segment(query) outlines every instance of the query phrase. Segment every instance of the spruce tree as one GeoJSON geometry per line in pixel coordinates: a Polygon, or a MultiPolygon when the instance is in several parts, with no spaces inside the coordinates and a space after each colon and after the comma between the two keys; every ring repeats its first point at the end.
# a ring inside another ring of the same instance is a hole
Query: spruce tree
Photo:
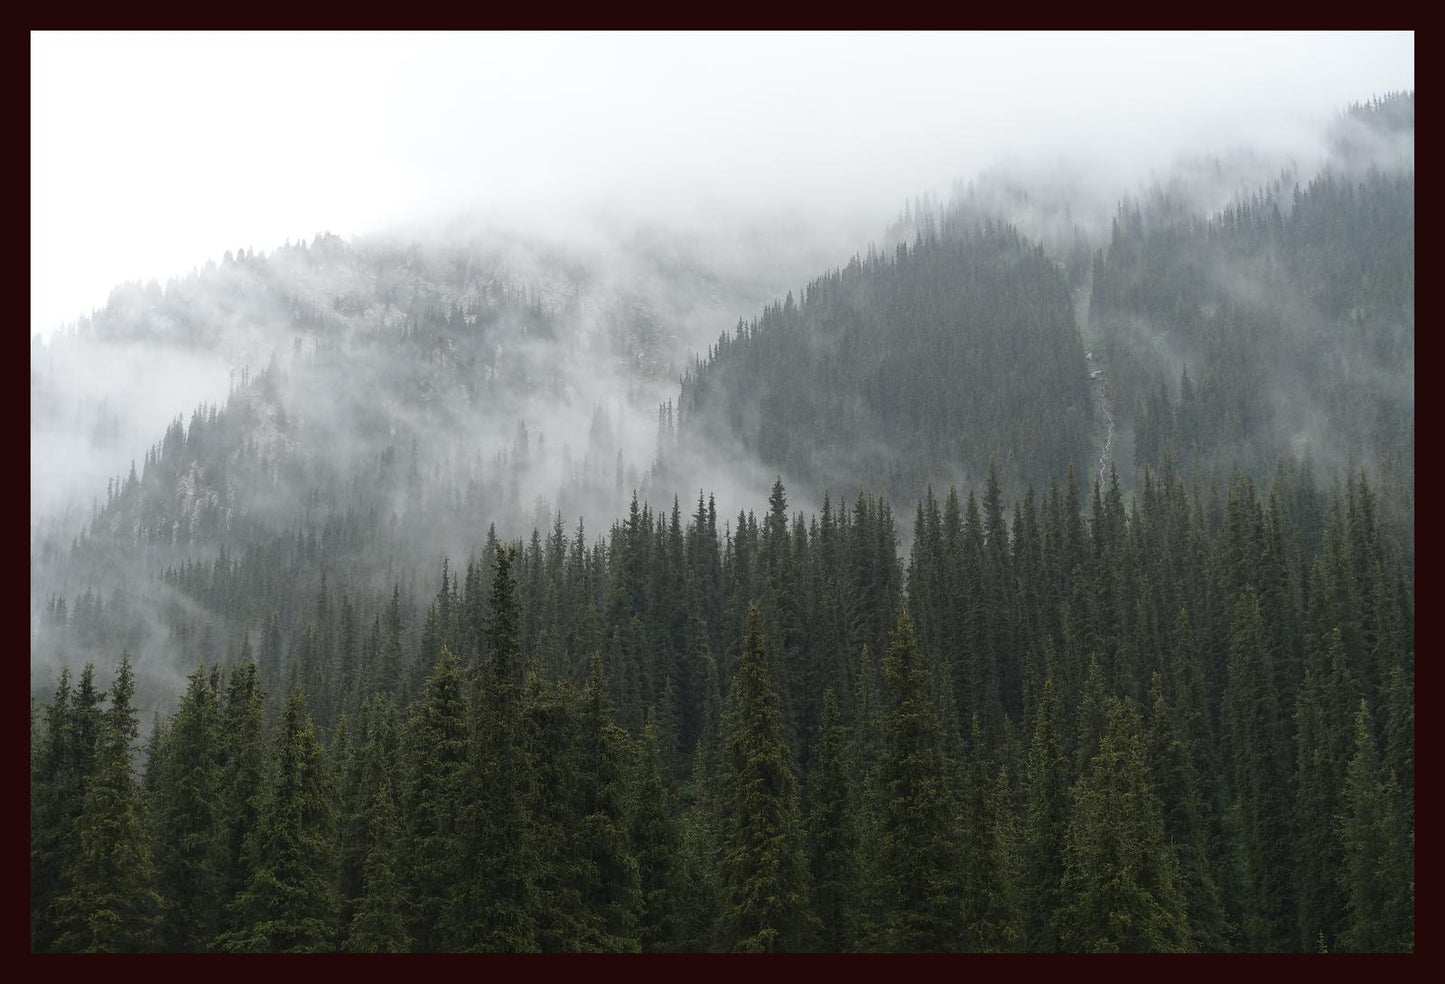
{"type": "Polygon", "coordinates": [[[1058,731],[1056,705],[1053,683],[1051,678],[1045,680],[1027,756],[1025,788],[1025,811],[1021,834],[1023,860],[1021,874],[1024,948],[1032,952],[1055,952],[1059,947],[1060,886],[1063,873],[1063,849],[1068,820],[1069,800],[1066,763],[1058,731]]]}
{"type": "Polygon", "coordinates": [[[403,835],[402,879],[407,893],[415,906],[408,929],[417,952],[437,952],[447,948],[439,923],[461,860],[463,828],[462,801],[466,779],[470,709],[459,657],[445,646],[442,654],[405,724],[401,747],[401,815],[399,825],[403,835]]]}
{"type": "Polygon", "coordinates": [[[907,609],[901,609],[884,661],[887,696],[883,753],[879,771],[878,868],[870,875],[870,889],[878,893],[881,909],[869,935],[873,947],[891,951],[956,951],[964,948],[962,862],[957,800],[929,686],[930,676],[918,647],[907,609]]]}
{"type": "Polygon", "coordinates": [[[1340,873],[1344,866],[1344,847],[1336,817],[1341,813],[1347,763],[1353,747],[1350,711],[1357,691],[1348,675],[1340,633],[1333,631],[1327,649],[1318,649],[1307,658],[1303,681],[1297,697],[1295,716],[1297,759],[1294,819],[1296,832],[1295,896],[1300,945],[1306,949],[1323,939],[1326,946],[1334,946],[1346,922],[1346,896],[1340,873]]]}
{"type": "Polygon", "coordinates": [[[1228,678],[1223,709],[1233,766],[1232,777],[1242,822],[1246,886],[1243,931],[1246,945],[1255,950],[1289,949],[1295,938],[1289,912],[1292,850],[1289,841],[1290,817],[1289,758],[1271,658],[1264,639],[1263,618],[1253,586],[1240,591],[1231,621],[1228,678]]]}
{"type": "Polygon", "coordinates": [[[261,800],[269,779],[270,761],[265,741],[263,704],[266,696],[259,683],[259,669],[256,663],[247,662],[233,668],[230,675],[222,717],[221,821],[223,826],[224,853],[218,878],[218,892],[223,905],[222,924],[226,930],[237,928],[237,923],[231,905],[249,883],[254,872],[254,860],[245,849],[246,838],[257,826],[261,800]]]}
{"type": "Polygon", "coordinates": [[[219,696],[213,688],[203,664],[189,676],[187,690],[167,728],[161,748],[161,772],[153,801],[156,884],[164,904],[155,933],[158,949],[188,952],[203,950],[222,928],[221,919],[225,899],[220,898],[221,878],[226,860],[219,696]]]}
{"type": "Polygon", "coordinates": [[[148,948],[160,900],[154,889],[152,860],[130,758],[139,729],[132,701],[135,686],[128,654],[123,654],[109,695],[110,703],[100,716],[95,771],[87,784],[84,802],[77,824],[78,853],[70,860],[67,890],[55,902],[61,933],[53,948],[59,951],[102,952],[137,952],[148,948]]]}
{"type": "Polygon", "coordinates": [[[45,711],[45,729],[33,754],[31,816],[31,947],[36,953],[48,950],[58,932],[53,904],[66,887],[65,872],[67,860],[75,854],[75,823],[83,803],[83,785],[88,777],[82,774],[80,758],[76,747],[77,733],[69,667],[62,667],[55,692],[45,711]]]}
{"type": "Polygon", "coordinates": [[[371,820],[371,841],[364,865],[363,891],[347,934],[345,948],[348,952],[381,953],[402,953],[409,952],[411,941],[406,929],[409,908],[399,871],[400,833],[390,783],[385,778],[376,790],[371,820]]]}
{"type": "Polygon", "coordinates": [[[1354,723],[1354,752],[1347,767],[1340,829],[1345,851],[1345,865],[1340,877],[1347,897],[1347,923],[1340,939],[1340,948],[1352,952],[1402,952],[1413,947],[1413,879],[1412,846],[1397,778],[1383,768],[1367,702],[1362,699],[1354,723]]]}
{"type": "Polygon", "coordinates": [[[251,880],[231,905],[237,927],[218,938],[219,948],[233,952],[323,952],[331,948],[336,905],[330,837],[334,817],[323,754],[300,691],[294,689],[286,700],[273,737],[271,776],[260,800],[257,824],[247,837],[245,850],[252,868],[251,880]]]}
{"type": "Polygon", "coordinates": [[[817,945],[823,952],[845,952],[852,942],[852,918],[856,905],[857,871],[856,867],[857,831],[849,731],[841,721],[835,692],[829,687],[825,692],[819,734],[808,780],[807,841],[813,910],[819,932],[817,945]]]}
{"type": "Polygon", "coordinates": [[[1006,765],[996,777],[991,776],[977,714],[972,720],[967,764],[963,775],[962,806],[963,921],[967,928],[969,952],[1007,952],[1018,947],[1020,932],[1019,885],[1015,862],[1013,809],[1008,794],[1006,765]]]}
{"type": "Polygon", "coordinates": [[[1110,698],[1107,727],[1086,775],[1074,786],[1074,805],[1066,833],[1061,891],[1060,937],[1067,950],[1085,952],[1183,952],[1190,948],[1186,904],[1178,883],[1178,866],[1172,846],[1166,841],[1160,808],[1149,782],[1144,742],[1137,711],[1123,698],[1110,698]]]}
{"type": "Polygon", "coordinates": [[[441,918],[449,949],[486,952],[523,952],[537,947],[533,914],[537,861],[533,856],[528,819],[528,791],[531,781],[529,760],[522,739],[523,702],[519,604],[512,570],[513,548],[497,550],[488,617],[483,628],[486,654],[472,706],[467,778],[463,787],[461,860],[453,876],[454,893],[441,918]]]}
{"type": "Polygon", "coordinates": [[[1176,848],[1180,863],[1180,884],[1190,916],[1193,946],[1210,952],[1225,949],[1230,931],[1224,915],[1222,892],[1214,876],[1207,817],[1210,812],[1205,786],[1197,771],[1194,754],[1186,732],[1178,726],[1176,710],[1165,700],[1161,674],[1152,674],[1146,741],[1151,781],[1159,798],[1164,820],[1166,837],[1176,848]]]}
{"type": "Polygon", "coordinates": [[[625,770],[629,739],[609,718],[601,661],[596,660],[592,679],[582,696],[580,731],[579,823],[572,848],[581,871],[580,890],[587,923],[582,936],[573,942],[577,949],[594,952],[629,952],[638,950],[637,921],[642,902],[638,863],[629,842],[629,818],[625,770]]]}
{"type": "Polygon", "coordinates": [[[783,952],[804,949],[809,943],[808,881],[798,797],[783,731],[779,703],[757,608],[749,606],[739,667],[730,684],[722,723],[723,759],[718,825],[720,844],[720,940],[725,947],[746,952],[783,952]]]}
{"type": "Polygon", "coordinates": [[[662,776],[656,731],[648,727],[638,744],[633,768],[630,842],[637,859],[641,908],[638,923],[638,938],[643,952],[667,952],[677,949],[682,941],[681,856],[681,831],[673,813],[674,805],[662,776]]]}

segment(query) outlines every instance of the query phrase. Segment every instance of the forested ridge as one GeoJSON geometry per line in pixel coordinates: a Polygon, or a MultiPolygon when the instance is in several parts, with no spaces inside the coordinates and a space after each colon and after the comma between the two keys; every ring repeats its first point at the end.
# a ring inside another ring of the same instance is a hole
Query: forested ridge
{"type": "Polygon", "coordinates": [[[1013,228],[990,221],[947,228],[899,245],[893,257],[870,256],[809,284],[796,304],[791,294],[754,321],[724,335],[683,381],[679,406],[688,437],[706,446],[727,446],[732,441],[812,488],[836,488],[859,484],[904,496],[927,484],[982,479],[991,458],[999,460],[1010,484],[1071,463],[1081,468],[1088,458],[1092,410],[1067,282],[1040,246],[1025,242],[1013,228]]]}
{"type": "MultiPolygon", "coordinates": [[[[1327,167],[1304,183],[1287,174],[1210,211],[1175,186],[1120,203],[1107,239],[1092,241],[1058,196],[1038,202],[1027,231],[1000,210],[1029,200],[1007,183],[919,203],[870,250],[773,302],[681,363],[681,327],[747,287],[646,240],[616,273],[513,243],[434,247],[322,237],[263,256],[243,252],[166,288],[125,287],[56,349],[32,348],[32,416],[65,413],[65,345],[104,359],[244,351],[227,396],[179,417],[77,517],[31,519],[31,945],[33,951],[572,952],[1406,952],[1414,950],[1414,93],[1392,95],[1342,112],[1327,167]]],[[[99,406],[94,442],[116,432],[99,406]]]]}
{"type": "MultiPolygon", "coordinates": [[[[1109,382],[1132,429],[1133,461],[1157,467],[1167,450],[1187,475],[1223,477],[1235,466],[1261,475],[1281,449],[1309,448],[1316,457],[1351,468],[1378,467],[1400,496],[1412,494],[1414,452],[1414,169],[1398,167],[1360,169],[1346,141],[1328,168],[1305,184],[1286,176],[1243,196],[1215,215],[1201,216],[1164,191],[1120,206],[1107,247],[1095,255],[1090,316],[1108,361],[1109,382]]],[[[1414,94],[1398,94],[1345,113],[1349,135],[1413,133],[1414,94]]]]}
{"type": "MultiPolygon", "coordinates": [[[[1396,531],[1380,522],[1367,478],[1326,489],[1285,461],[1266,492],[1241,475],[1226,489],[1187,490],[1167,466],[1126,509],[1116,480],[1083,503],[1071,474],[1004,510],[997,485],[922,500],[906,562],[899,562],[888,503],[866,495],[808,517],[790,511],[780,483],[765,512],[722,524],[703,498],[689,517],[639,506],[596,543],[557,527],[524,543],[488,539],[427,605],[418,644],[407,644],[396,599],[366,626],[344,587],[323,579],[302,637],[283,653],[274,628],[198,665],[129,768],[140,737],[127,662],[106,691],[92,669],[69,672],[34,721],[32,933],[36,949],[559,950],[1399,950],[1413,948],[1413,586],[1396,531]]],[[[244,606],[246,554],[172,574],[183,592],[244,606]]],[[[265,565],[267,589],[293,592],[285,562],[265,565]]]]}

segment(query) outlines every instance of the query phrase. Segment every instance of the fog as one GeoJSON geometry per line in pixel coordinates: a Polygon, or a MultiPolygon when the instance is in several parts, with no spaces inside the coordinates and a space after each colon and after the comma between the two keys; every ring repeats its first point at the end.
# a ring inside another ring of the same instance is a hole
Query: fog
{"type": "MultiPolygon", "coordinates": [[[[658,473],[659,407],[678,396],[679,377],[725,330],[857,254],[907,238],[941,205],[1006,217],[1065,261],[1077,235],[1102,246],[1120,200],[1162,187],[1187,208],[1206,214],[1286,172],[1304,182],[1343,141],[1355,163],[1413,160],[1414,146],[1339,127],[1343,106],[1414,85],[1413,35],[724,34],[166,35],[32,33],[31,428],[32,603],[94,587],[106,597],[130,575],[63,569],[35,546],[48,536],[61,551],[134,464],[198,404],[223,405],[234,386],[276,359],[282,418],[266,409],[255,435],[267,463],[244,496],[219,492],[228,522],[243,510],[283,528],[364,490],[392,519],[397,554],[430,577],[443,555],[465,559],[492,520],[509,537],[561,520],[596,536],[622,515],[635,488],[660,511],[677,495],[687,515],[700,489],[717,494],[719,526],[764,503],[776,473],[738,444],[672,448],[658,473]],[[416,310],[496,321],[470,351],[430,341],[411,319],[416,310]],[[405,360],[377,340],[411,334],[405,360]]],[[[135,605],[152,628],[139,656],[155,679],[178,685],[156,660],[173,591],[153,584],[135,605]]],[[[784,476],[791,510],[816,510],[823,493],[784,476]]],[[[186,485],[188,523],[197,524],[204,502],[186,485]]],[[[895,504],[904,546],[913,503],[895,504]]],[[[395,570],[370,573],[382,593],[395,570]]]]}
{"type": "Polygon", "coordinates": [[[117,282],[176,276],[238,247],[265,250],[327,230],[346,237],[473,212],[526,228],[570,231],[579,213],[666,223],[680,229],[748,227],[793,211],[846,255],[914,194],[947,190],[1006,157],[1028,161],[1063,155],[1118,187],[1166,167],[1180,154],[1246,145],[1273,157],[1317,158],[1323,121],[1348,102],[1414,85],[1413,35],[1406,33],[1350,34],[525,34],[100,34],[39,32],[31,37],[32,333],[48,331],[103,303],[117,282]]]}

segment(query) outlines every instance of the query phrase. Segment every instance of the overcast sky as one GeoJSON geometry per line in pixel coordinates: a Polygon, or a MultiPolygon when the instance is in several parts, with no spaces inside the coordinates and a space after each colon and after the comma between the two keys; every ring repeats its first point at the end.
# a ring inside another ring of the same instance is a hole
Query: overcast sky
{"type": "Polygon", "coordinates": [[[1065,155],[1123,175],[1146,174],[1182,152],[1250,145],[1308,155],[1320,122],[1347,103],[1415,85],[1412,33],[1295,35],[897,34],[134,34],[34,33],[31,40],[32,334],[103,305],[111,287],[124,280],[167,280],[239,246],[264,250],[327,230],[347,237],[478,207],[550,221],[604,203],[621,213],[690,223],[763,214],[781,207],[882,226],[913,194],[939,192],[1001,159],[1065,155]]]}

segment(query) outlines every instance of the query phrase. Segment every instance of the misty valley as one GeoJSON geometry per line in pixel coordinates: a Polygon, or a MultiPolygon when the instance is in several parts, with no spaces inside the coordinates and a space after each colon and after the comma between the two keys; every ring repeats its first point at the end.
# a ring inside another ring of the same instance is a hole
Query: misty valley
{"type": "Polygon", "coordinates": [[[33,952],[1412,952],[1414,948],[1414,91],[1339,107],[1318,169],[1264,157],[1201,157],[1116,196],[1002,167],[912,200],[842,252],[789,221],[691,235],[647,222],[558,232],[461,221],[444,231],[332,235],[229,253],[182,278],[116,286],[106,304],[30,345],[30,943],[33,952]]]}

